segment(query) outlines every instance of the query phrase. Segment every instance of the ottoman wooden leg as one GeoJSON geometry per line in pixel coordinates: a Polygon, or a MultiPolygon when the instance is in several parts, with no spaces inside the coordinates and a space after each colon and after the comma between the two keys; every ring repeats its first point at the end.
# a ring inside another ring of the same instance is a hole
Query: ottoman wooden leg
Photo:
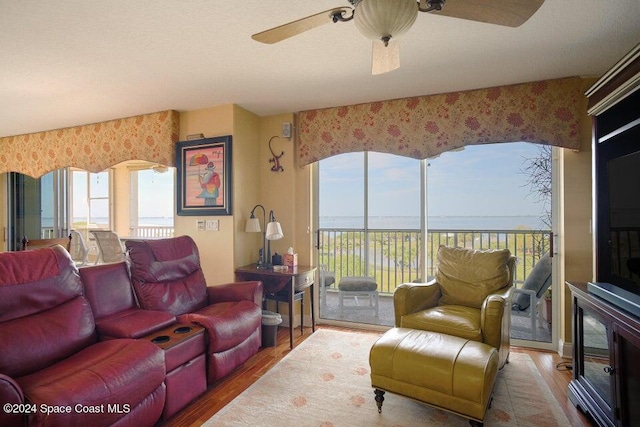
{"type": "Polygon", "coordinates": [[[384,397],[385,391],[377,389],[374,390],[375,396],[375,400],[377,404],[379,414],[380,413],[381,413],[383,401],[384,401],[384,397]]]}

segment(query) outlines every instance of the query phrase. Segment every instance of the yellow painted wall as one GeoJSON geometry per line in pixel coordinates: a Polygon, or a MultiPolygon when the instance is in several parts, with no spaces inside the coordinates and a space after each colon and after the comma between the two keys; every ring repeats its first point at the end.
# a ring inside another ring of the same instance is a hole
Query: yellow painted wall
{"type": "Polygon", "coordinates": [[[260,144],[259,133],[260,120],[258,116],[238,106],[234,106],[234,124],[233,131],[234,143],[234,197],[233,201],[234,225],[234,258],[233,267],[235,268],[256,262],[258,258],[258,251],[262,241],[260,233],[246,233],[244,230],[252,208],[259,202],[261,186],[259,168],[260,155],[259,142],[260,144]]]}
{"type": "MultiPolygon", "coordinates": [[[[592,220],[592,118],[586,114],[587,101],[585,97],[583,108],[584,112],[580,122],[581,146],[580,151],[562,150],[560,154],[561,174],[560,190],[563,202],[562,207],[560,235],[562,276],[565,281],[588,281],[594,278],[594,255],[593,237],[591,228],[592,220]]],[[[572,342],[572,300],[570,291],[562,282],[561,299],[561,320],[559,338],[566,343],[572,342]]],[[[584,79],[583,86],[585,91],[596,79],[584,79]]]]}
{"type": "MultiPolygon", "coordinates": [[[[310,194],[311,182],[311,165],[304,168],[297,168],[295,160],[295,125],[291,139],[282,137],[282,123],[294,123],[295,116],[291,113],[260,118],[260,170],[261,192],[260,202],[266,208],[267,216],[272,209],[283,229],[284,238],[276,241],[271,242],[272,253],[277,252],[282,255],[291,246],[298,255],[299,265],[312,265],[316,262],[312,259],[313,235],[311,231],[311,198],[310,194]],[[269,161],[276,155],[283,153],[279,160],[282,171],[271,171],[275,164],[269,161]],[[269,147],[269,140],[274,137],[271,144],[272,153],[269,147]]],[[[310,300],[311,296],[308,290],[305,296],[305,309],[306,317],[310,316],[310,300]]],[[[294,326],[298,325],[300,321],[299,305],[296,303],[294,326]]],[[[288,308],[283,302],[279,307],[281,313],[288,314],[288,308]]],[[[282,316],[286,325],[289,316],[282,316]]],[[[275,307],[272,303],[268,308],[273,311],[275,307]]]]}
{"type": "MultiPolygon", "coordinates": [[[[233,267],[234,253],[234,216],[176,216],[174,223],[174,236],[188,235],[193,238],[199,250],[202,268],[208,285],[212,285],[230,282],[234,279],[233,267]],[[198,231],[196,225],[198,219],[219,219],[219,231],[215,232],[198,231]]],[[[201,110],[180,113],[180,133],[179,140],[186,140],[187,135],[202,133],[206,137],[232,135],[234,129],[233,124],[233,117],[234,109],[233,105],[224,105],[201,110]]],[[[242,160],[234,155],[232,169],[242,160]]],[[[235,145],[243,143],[232,140],[232,153],[235,145]]],[[[238,191],[238,187],[233,187],[233,193],[238,191]]]]}
{"type": "Polygon", "coordinates": [[[251,209],[260,197],[260,186],[258,169],[259,153],[259,117],[252,113],[236,105],[226,105],[206,109],[181,113],[180,118],[180,140],[186,140],[188,135],[201,133],[208,137],[232,135],[231,149],[232,157],[232,216],[175,216],[175,235],[190,235],[198,246],[205,278],[210,286],[231,282],[235,280],[234,268],[254,262],[257,258],[259,243],[255,235],[243,231],[251,209]],[[219,231],[198,231],[196,226],[197,220],[215,219],[219,221],[219,231]]]}
{"type": "Polygon", "coordinates": [[[111,168],[113,180],[112,192],[110,200],[111,202],[111,211],[114,218],[114,231],[120,236],[127,236],[131,234],[130,225],[130,170],[124,162],[111,168]]]}
{"type": "MultiPolygon", "coordinates": [[[[260,129],[260,161],[259,166],[260,170],[261,192],[260,203],[266,208],[268,218],[269,211],[273,210],[277,220],[282,224],[284,238],[276,241],[271,241],[271,251],[283,254],[290,247],[298,250],[296,241],[298,220],[296,214],[296,208],[299,196],[296,192],[296,173],[294,165],[294,138],[285,138],[281,137],[282,122],[293,122],[293,114],[284,114],[261,118],[260,129]],[[275,136],[270,145],[277,156],[284,152],[279,161],[283,171],[271,171],[273,164],[268,161],[274,157],[269,148],[269,140],[275,136]]],[[[298,260],[308,265],[309,260],[298,260]]]]}

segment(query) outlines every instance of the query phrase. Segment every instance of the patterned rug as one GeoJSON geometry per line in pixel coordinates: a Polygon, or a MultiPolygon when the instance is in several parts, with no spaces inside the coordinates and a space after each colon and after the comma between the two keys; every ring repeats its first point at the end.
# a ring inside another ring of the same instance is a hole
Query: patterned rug
{"type": "MultiPolygon", "coordinates": [[[[349,332],[320,329],[297,347],[256,382],[204,424],[208,427],[233,426],[308,426],[327,427],[350,426],[378,426],[411,427],[419,425],[440,426],[468,426],[468,420],[458,416],[391,393],[386,393],[382,413],[378,414],[370,381],[369,350],[380,334],[364,332],[349,332]]],[[[569,422],[529,356],[521,353],[511,353],[509,364],[498,373],[492,404],[485,419],[485,426],[569,426],[569,422]]]]}

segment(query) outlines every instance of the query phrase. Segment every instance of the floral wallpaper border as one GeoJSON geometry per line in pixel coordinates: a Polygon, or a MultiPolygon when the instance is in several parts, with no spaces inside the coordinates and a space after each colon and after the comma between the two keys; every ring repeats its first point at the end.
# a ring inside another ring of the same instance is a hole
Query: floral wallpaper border
{"type": "Polygon", "coordinates": [[[372,151],[391,153],[419,159],[430,158],[440,153],[467,145],[501,142],[516,142],[521,141],[545,144],[574,149],[580,149],[579,123],[581,115],[586,114],[586,99],[582,92],[582,80],[578,76],[560,79],[549,80],[475,90],[368,103],[317,110],[303,111],[298,114],[298,165],[301,167],[334,155],[351,152],[372,151]]]}
{"type": "Polygon", "coordinates": [[[37,178],[53,170],[65,167],[76,167],[93,172],[98,172],[126,160],[146,160],[164,165],[173,166],[175,156],[175,145],[179,137],[179,112],[171,110],[75,127],[0,138],[0,173],[9,172],[17,172],[37,178]]]}

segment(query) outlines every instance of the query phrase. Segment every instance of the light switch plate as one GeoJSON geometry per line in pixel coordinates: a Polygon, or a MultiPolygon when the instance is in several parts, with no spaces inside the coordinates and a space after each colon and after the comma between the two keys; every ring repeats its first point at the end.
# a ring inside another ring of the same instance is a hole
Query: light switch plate
{"type": "Polygon", "coordinates": [[[205,231],[205,220],[196,220],[196,227],[197,231],[205,231]]]}
{"type": "Polygon", "coordinates": [[[206,220],[206,231],[218,231],[219,229],[219,220],[215,219],[217,220],[206,220]]]}

